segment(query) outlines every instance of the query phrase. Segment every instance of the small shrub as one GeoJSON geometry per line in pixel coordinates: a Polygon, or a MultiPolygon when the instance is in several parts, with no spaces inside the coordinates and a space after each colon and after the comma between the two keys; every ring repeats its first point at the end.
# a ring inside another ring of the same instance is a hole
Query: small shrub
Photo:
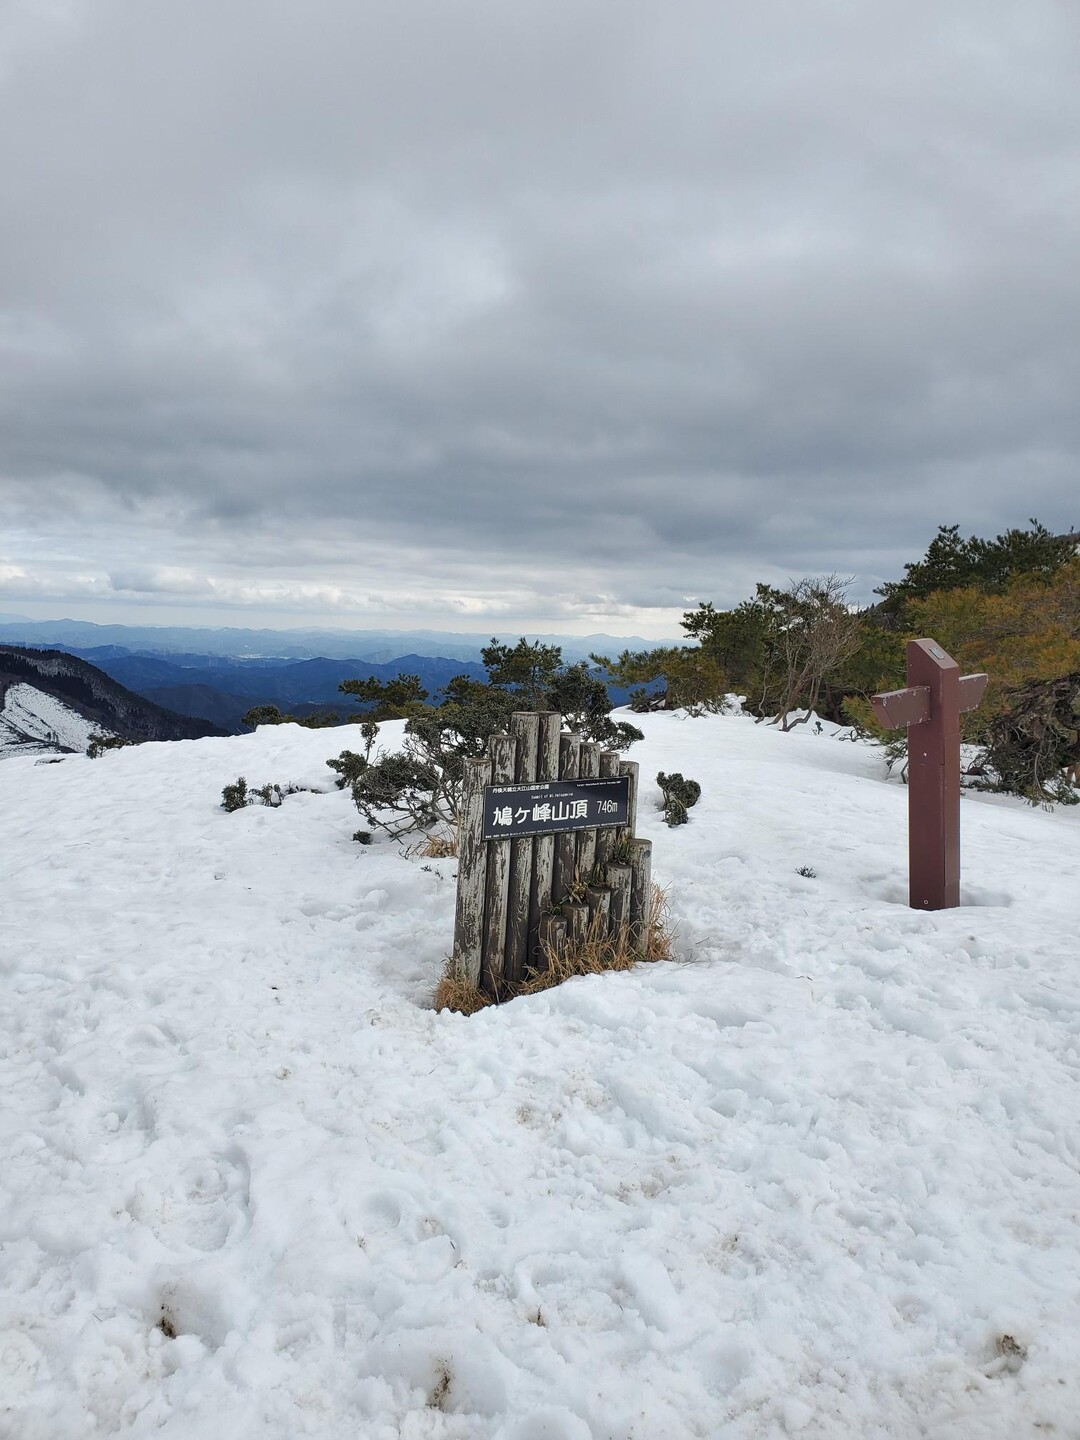
{"type": "Polygon", "coordinates": [[[259,804],[272,808],[279,808],[286,796],[307,791],[313,793],[312,787],[289,784],[285,786],[275,783],[269,783],[259,787],[249,788],[245,779],[242,775],[234,784],[224,786],[221,807],[230,813],[250,805],[259,804]]]}
{"type": "Polygon", "coordinates": [[[221,807],[227,812],[233,812],[243,808],[248,804],[248,789],[245,777],[239,776],[237,781],[224,787],[222,793],[221,807]]]}
{"type": "Polygon", "coordinates": [[[372,832],[364,830],[358,830],[353,833],[352,839],[357,843],[367,846],[372,845],[372,832]]]}
{"type": "Polygon", "coordinates": [[[513,695],[460,678],[446,688],[454,697],[435,709],[424,709],[407,722],[402,752],[370,758],[371,735],[364,735],[369,742],[364,756],[348,750],[326,763],[338,774],[338,788],[349,788],[358,810],[372,828],[381,828],[394,837],[434,830],[452,832],[456,827],[465,758],[483,755],[490,736],[506,729],[516,704],[513,695]]]}
{"type": "Polygon", "coordinates": [[[364,757],[370,759],[371,751],[379,733],[379,727],[377,722],[371,719],[365,719],[359,723],[360,733],[365,743],[364,757]]]}
{"type": "Polygon", "coordinates": [[[97,759],[103,752],[125,748],[138,742],[118,736],[101,735],[96,733],[90,735],[86,753],[89,759],[97,759]]]}
{"type": "Polygon", "coordinates": [[[338,757],[327,760],[327,766],[337,773],[336,787],[342,790],[355,782],[369,763],[367,757],[348,750],[343,750],[338,757]]]}
{"type": "Polygon", "coordinates": [[[276,725],[291,722],[292,717],[281,713],[278,706],[271,704],[265,704],[250,708],[241,718],[241,723],[254,730],[261,725],[276,725]]]}
{"type": "Polygon", "coordinates": [[[241,718],[241,723],[252,729],[265,725],[296,724],[304,728],[316,729],[335,727],[341,723],[337,712],[316,712],[308,716],[302,717],[288,713],[282,713],[276,705],[266,704],[252,707],[241,718]]]}
{"type": "Polygon", "coordinates": [[[1023,797],[1033,804],[1077,804],[1069,767],[1075,767],[1080,737],[1080,671],[1052,679],[1030,682],[1009,693],[1004,711],[991,717],[987,725],[985,760],[998,779],[985,786],[1023,797]]]}
{"type": "Polygon", "coordinates": [[[799,866],[796,871],[797,874],[804,878],[817,878],[815,870],[809,866],[799,866]]]}
{"type": "Polygon", "coordinates": [[[665,822],[670,826],[688,823],[688,809],[697,803],[701,794],[700,784],[694,780],[685,778],[679,771],[666,776],[664,772],[659,772],[656,778],[663,795],[663,807],[665,822]]]}

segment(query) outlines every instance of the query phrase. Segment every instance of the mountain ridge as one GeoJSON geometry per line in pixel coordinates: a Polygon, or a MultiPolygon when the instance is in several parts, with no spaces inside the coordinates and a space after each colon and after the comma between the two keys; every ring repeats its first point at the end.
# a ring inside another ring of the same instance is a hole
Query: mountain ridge
{"type": "Polygon", "coordinates": [[[681,642],[597,633],[581,636],[526,631],[460,632],[427,630],[349,629],[260,630],[231,627],[130,626],[63,619],[55,621],[17,621],[0,617],[0,643],[78,649],[114,645],[128,650],[157,655],[181,653],[225,656],[246,660],[271,659],[362,659],[384,664],[410,654],[435,654],[452,660],[480,662],[480,652],[493,639],[513,644],[524,632],[527,639],[559,645],[566,660],[573,662],[597,651],[615,652],[681,642]]]}
{"type": "Polygon", "coordinates": [[[5,732],[5,753],[11,754],[28,748],[34,752],[72,753],[89,733],[82,725],[72,724],[66,719],[73,714],[92,729],[133,741],[191,739],[225,735],[226,731],[211,722],[170,711],[119,684],[104,671],[85,660],[61,650],[43,650],[0,644],[0,703],[5,732]],[[59,728],[49,722],[56,704],[64,713],[56,712],[59,728]],[[34,695],[45,697],[45,704],[34,699],[34,695]]]}

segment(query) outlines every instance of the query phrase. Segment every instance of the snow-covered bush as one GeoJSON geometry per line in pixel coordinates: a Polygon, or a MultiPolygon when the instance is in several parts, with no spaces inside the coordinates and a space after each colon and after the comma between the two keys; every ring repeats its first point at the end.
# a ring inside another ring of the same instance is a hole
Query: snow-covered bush
{"type": "Polygon", "coordinates": [[[701,786],[697,781],[685,778],[679,771],[668,775],[661,771],[656,778],[663,795],[663,808],[665,821],[670,827],[688,822],[688,809],[698,802],[701,794],[701,786]]]}

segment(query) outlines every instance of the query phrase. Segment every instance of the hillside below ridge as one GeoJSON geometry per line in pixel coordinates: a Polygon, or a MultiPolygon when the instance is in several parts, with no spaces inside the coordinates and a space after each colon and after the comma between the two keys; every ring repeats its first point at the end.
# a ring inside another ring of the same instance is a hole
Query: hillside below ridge
{"type": "Polygon", "coordinates": [[[35,752],[67,753],[84,747],[91,733],[100,733],[133,741],[195,739],[226,732],[212,723],[170,711],[128,689],[84,659],[59,650],[48,650],[0,644],[0,703],[2,707],[4,742],[0,755],[8,756],[27,746],[35,752]]]}
{"type": "Polygon", "coordinates": [[[0,680],[0,759],[21,755],[55,756],[67,753],[84,753],[94,733],[112,736],[112,732],[92,722],[54,696],[31,685],[0,680]]]}

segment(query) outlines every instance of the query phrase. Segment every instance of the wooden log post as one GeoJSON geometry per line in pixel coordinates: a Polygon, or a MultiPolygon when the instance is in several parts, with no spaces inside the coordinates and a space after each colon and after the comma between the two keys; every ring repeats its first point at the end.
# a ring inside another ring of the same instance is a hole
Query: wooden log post
{"type": "Polygon", "coordinates": [[[633,841],[631,849],[631,870],[632,874],[630,904],[629,945],[635,954],[644,954],[648,938],[648,925],[651,907],[652,889],[652,841],[638,839],[633,841]]]}
{"type": "MultiPolygon", "coordinates": [[[[503,991],[509,894],[511,839],[487,841],[487,890],[481,982],[486,992],[497,998],[503,991]]],[[[514,783],[516,742],[509,734],[497,734],[490,738],[488,745],[491,762],[491,785],[501,785],[514,783]]]]}
{"type": "MultiPolygon", "coordinates": [[[[533,883],[530,901],[529,932],[526,965],[532,964],[541,959],[539,934],[541,920],[552,909],[555,844],[555,834],[535,836],[533,859],[533,883]]],[[[557,710],[539,713],[538,754],[535,778],[540,782],[551,782],[559,778],[561,715],[557,710]]]]}
{"type": "Polygon", "coordinates": [[[619,765],[618,773],[629,778],[630,783],[629,790],[628,820],[625,835],[632,839],[636,834],[636,825],[640,776],[639,772],[640,768],[637,762],[622,761],[619,765]]]}
{"type": "MultiPolygon", "coordinates": [[[[608,863],[618,838],[618,827],[611,826],[598,829],[597,834],[595,863],[602,867],[608,863]]],[[[619,776],[620,756],[618,751],[600,751],[600,777],[613,778],[619,776]]]]}
{"type": "MultiPolygon", "coordinates": [[[[518,837],[510,841],[510,871],[506,953],[504,970],[506,981],[514,983],[523,978],[528,958],[528,938],[533,876],[534,845],[532,837],[518,837]]],[[[540,724],[539,715],[528,712],[515,712],[511,718],[511,733],[516,743],[515,783],[524,783],[536,780],[540,724]]]]}
{"type": "Polygon", "coordinates": [[[610,914],[610,936],[617,949],[626,949],[629,944],[630,911],[632,883],[632,870],[629,864],[612,864],[607,867],[607,878],[611,891],[610,914]]]}
{"type": "MultiPolygon", "coordinates": [[[[581,880],[587,884],[591,882],[595,863],[598,831],[595,827],[578,832],[576,839],[576,871],[581,880]]],[[[600,762],[601,752],[599,744],[591,742],[584,742],[581,747],[580,769],[579,773],[581,778],[597,778],[600,774],[600,762]]]]}
{"type": "Polygon", "coordinates": [[[606,939],[609,932],[612,893],[610,887],[606,886],[591,886],[587,892],[587,901],[589,912],[589,936],[591,940],[602,941],[606,939]]]}
{"type": "Polygon", "coordinates": [[[566,921],[567,929],[567,943],[576,947],[585,945],[588,937],[589,919],[589,908],[587,903],[570,902],[562,905],[562,914],[566,921]]]}
{"type": "MultiPolygon", "coordinates": [[[[557,908],[568,898],[575,881],[576,871],[576,834],[570,830],[555,835],[555,860],[553,884],[553,901],[557,908]]],[[[582,743],[578,737],[567,733],[560,735],[560,750],[559,779],[576,779],[579,774],[582,743]]]]}
{"type": "Polygon", "coordinates": [[[552,958],[559,962],[565,955],[567,940],[567,922],[563,917],[550,913],[542,918],[539,931],[539,953],[536,968],[549,969],[552,958]]]}
{"type": "Polygon", "coordinates": [[[470,758],[464,762],[463,795],[458,825],[458,879],[452,964],[457,974],[474,985],[479,985],[482,965],[485,911],[485,891],[487,874],[486,845],[483,839],[483,809],[484,787],[491,782],[491,761],[487,758],[470,758]]]}

